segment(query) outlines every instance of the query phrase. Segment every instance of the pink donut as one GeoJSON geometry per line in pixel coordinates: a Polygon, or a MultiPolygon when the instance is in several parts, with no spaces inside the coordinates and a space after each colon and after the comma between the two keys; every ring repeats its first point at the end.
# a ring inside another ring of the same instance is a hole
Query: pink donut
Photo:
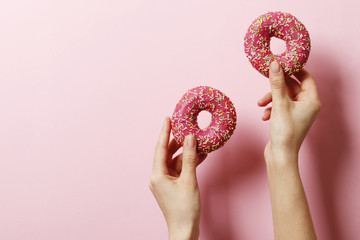
{"type": "Polygon", "coordinates": [[[172,132],[176,142],[182,145],[186,136],[192,134],[196,137],[197,143],[198,154],[211,152],[223,146],[227,140],[231,137],[236,125],[236,113],[233,104],[225,94],[214,88],[206,86],[200,86],[187,91],[180,100],[176,106],[171,119],[172,132]],[[202,130],[197,123],[197,116],[202,111],[206,111],[210,112],[212,117],[210,125],[202,130]]]}
{"type": "Polygon", "coordinates": [[[285,75],[289,76],[296,72],[300,71],[300,70],[307,61],[310,51],[310,39],[309,34],[304,25],[297,19],[289,13],[279,12],[270,12],[256,18],[248,29],[244,41],[245,53],[254,68],[267,77],[269,76],[269,65],[275,58],[280,64],[284,71],[285,75]],[[284,40],[286,43],[286,51],[280,55],[274,55],[270,49],[270,38],[275,37],[284,40]]]}

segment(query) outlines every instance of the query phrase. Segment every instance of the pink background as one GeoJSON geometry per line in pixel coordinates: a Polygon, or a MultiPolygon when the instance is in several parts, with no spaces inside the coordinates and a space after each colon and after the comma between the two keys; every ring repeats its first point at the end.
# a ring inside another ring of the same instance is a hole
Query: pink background
{"type": "Polygon", "coordinates": [[[164,116],[171,115],[176,103],[186,90],[199,85],[210,85],[226,93],[235,104],[238,116],[238,127],[230,141],[221,149],[213,153],[198,169],[199,182],[202,202],[201,239],[273,239],[271,210],[263,152],[269,133],[269,124],[261,121],[262,111],[255,102],[270,89],[268,81],[251,67],[244,54],[243,38],[250,23],[259,15],[272,10],[287,11],[299,18],[306,25],[312,40],[312,50],[306,67],[316,78],[324,107],[301,150],[301,172],[319,239],[360,239],[360,161],[359,101],[360,35],[359,6],[354,0],[332,1],[325,0],[283,1],[157,0],[153,1],[141,0],[66,0],[58,1],[36,0],[1,0],[0,8],[0,239],[8,240],[149,239],[167,239],[167,231],[165,221],[148,187],[154,147],[164,116]]]}

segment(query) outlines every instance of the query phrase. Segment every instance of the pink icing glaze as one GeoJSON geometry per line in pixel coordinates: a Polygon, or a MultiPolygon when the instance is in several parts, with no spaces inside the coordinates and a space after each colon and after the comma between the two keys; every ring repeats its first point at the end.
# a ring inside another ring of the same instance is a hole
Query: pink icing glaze
{"type": "Polygon", "coordinates": [[[186,136],[192,134],[196,136],[198,150],[198,154],[211,152],[223,146],[227,140],[231,137],[236,125],[236,113],[233,104],[227,96],[219,90],[206,86],[201,86],[192,89],[185,93],[176,106],[171,119],[172,131],[174,137],[177,142],[182,145],[186,136]],[[212,116],[211,124],[207,128],[201,129],[197,122],[197,115],[204,110],[210,112],[212,116]]]}
{"type": "Polygon", "coordinates": [[[274,58],[280,63],[286,75],[289,76],[296,72],[300,71],[300,70],[307,61],[311,47],[309,34],[304,25],[297,19],[289,13],[277,12],[270,12],[256,18],[248,29],[244,40],[245,52],[250,62],[254,68],[267,77],[269,76],[269,66],[274,58]],[[270,49],[270,40],[272,36],[284,40],[286,43],[286,51],[280,55],[273,55],[270,49]]]}

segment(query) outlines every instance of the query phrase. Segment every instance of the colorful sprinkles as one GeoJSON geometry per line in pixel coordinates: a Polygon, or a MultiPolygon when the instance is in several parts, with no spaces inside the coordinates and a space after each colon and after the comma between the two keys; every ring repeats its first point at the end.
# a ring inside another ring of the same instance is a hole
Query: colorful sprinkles
{"type": "Polygon", "coordinates": [[[198,150],[198,154],[211,152],[223,146],[228,139],[230,138],[234,131],[236,126],[236,112],[233,104],[225,94],[214,88],[206,86],[200,86],[187,91],[176,106],[171,119],[172,131],[174,137],[177,142],[182,145],[186,136],[192,134],[196,137],[198,150]],[[201,111],[207,111],[211,113],[212,117],[211,123],[207,128],[201,129],[198,124],[197,117],[201,111]]]}
{"type": "Polygon", "coordinates": [[[279,62],[287,76],[299,71],[307,61],[311,47],[309,34],[304,25],[297,19],[289,13],[279,12],[270,12],[256,18],[248,29],[244,40],[245,52],[250,62],[254,68],[267,77],[269,76],[269,64],[275,59],[279,62]],[[270,42],[272,36],[284,40],[286,43],[286,51],[280,55],[273,55],[270,49],[270,42]]]}

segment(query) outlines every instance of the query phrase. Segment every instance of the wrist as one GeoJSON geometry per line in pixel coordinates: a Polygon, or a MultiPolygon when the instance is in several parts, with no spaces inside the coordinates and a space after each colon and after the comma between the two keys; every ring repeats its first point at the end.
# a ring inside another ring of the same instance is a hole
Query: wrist
{"type": "Polygon", "coordinates": [[[199,225],[197,224],[192,224],[194,225],[186,226],[173,227],[170,229],[169,227],[169,240],[197,240],[199,236],[199,225]]]}
{"type": "Polygon", "coordinates": [[[279,145],[274,144],[270,141],[266,147],[264,153],[265,163],[266,161],[267,166],[272,166],[274,165],[278,167],[286,166],[291,165],[297,165],[298,163],[298,154],[299,150],[297,148],[293,147],[289,147],[283,144],[279,145]]]}
{"type": "Polygon", "coordinates": [[[271,171],[277,171],[275,172],[282,171],[290,171],[294,170],[298,171],[298,155],[297,153],[289,152],[276,152],[265,156],[265,161],[267,169],[271,171]]]}
{"type": "Polygon", "coordinates": [[[276,152],[265,156],[265,161],[268,173],[273,173],[280,174],[283,172],[297,172],[299,171],[298,166],[298,154],[294,152],[276,152]]]}
{"type": "Polygon", "coordinates": [[[266,167],[269,172],[269,170],[274,171],[287,171],[294,170],[298,171],[298,160],[297,156],[295,157],[289,157],[286,155],[282,155],[284,156],[273,156],[269,158],[265,158],[266,167]]]}

